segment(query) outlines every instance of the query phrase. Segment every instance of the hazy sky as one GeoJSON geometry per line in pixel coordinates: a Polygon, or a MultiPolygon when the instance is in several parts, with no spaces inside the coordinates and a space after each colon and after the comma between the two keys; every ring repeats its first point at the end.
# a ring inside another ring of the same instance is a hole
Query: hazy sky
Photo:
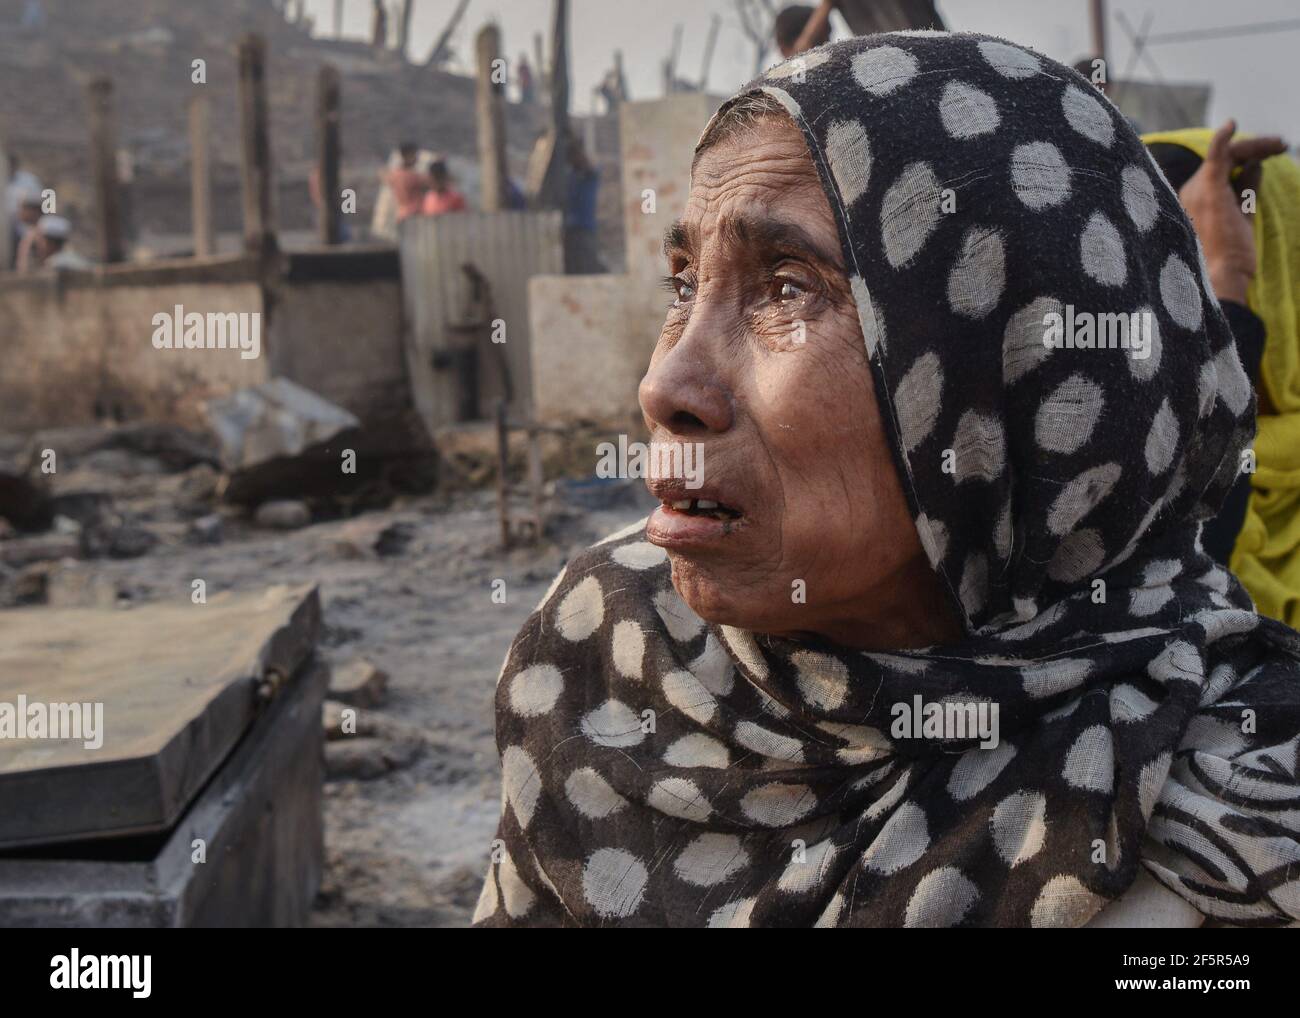
{"type": "MultiPolygon", "coordinates": [[[[1205,81],[1214,86],[1210,115],[1215,122],[1234,114],[1244,130],[1278,132],[1300,141],[1300,105],[1294,100],[1300,82],[1297,70],[1300,29],[1280,30],[1210,41],[1156,43],[1144,50],[1159,72],[1141,60],[1132,64],[1134,50],[1120,16],[1137,32],[1149,14],[1151,35],[1300,19],[1300,5],[1291,0],[1108,0],[1108,40],[1112,74],[1144,80],[1205,81]]],[[[592,108],[592,91],[611,62],[614,49],[622,49],[632,98],[651,98],[661,93],[661,64],[670,50],[674,24],[683,25],[683,39],[678,76],[698,79],[708,28],[714,13],[723,17],[708,85],[710,91],[726,95],[749,79],[753,61],[753,45],[745,38],[732,0],[571,0],[570,34],[573,110],[582,114],[592,108]]],[[[1005,36],[1068,63],[1089,52],[1088,4],[1083,0],[939,0],[939,8],[951,29],[980,31],[1005,36]]],[[[522,49],[531,53],[533,32],[547,30],[551,0],[473,0],[455,39],[463,63],[471,54],[473,33],[488,19],[499,22],[512,64],[522,49]]],[[[411,51],[422,60],[455,5],[455,0],[415,0],[411,51]]],[[[370,0],[344,0],[344,36],[365,37],[369,32],[370,0]]],[[[314,16],[318,32],[333,32],[333,0],[307,0],[307,11],[314,16]]]]}

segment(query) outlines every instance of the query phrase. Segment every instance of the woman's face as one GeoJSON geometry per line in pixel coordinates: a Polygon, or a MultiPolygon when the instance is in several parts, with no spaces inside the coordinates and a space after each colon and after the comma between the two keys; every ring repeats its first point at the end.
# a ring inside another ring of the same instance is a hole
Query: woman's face
{"type": "Polygon", "coordinates": [[[696,161],[686,213],[666,236],[665,246],[675,297],[639,392],[640,402],[654,443],[694,444],[703,484],[689,489],[681,479],[653,478],[646,483],[662,503],[649,520],[647,536],[670,554],[674,586],[701,618],[755,631],[784,634],[816,633],[849,645],[886,648],[924,645],[960,632],[922,550],[887,444],[831,210],[798,129],[786,119],[768,117],[705,150],[696,161]],[[706,507],[675,508],[685,500],[705,500],[706,507]]]}

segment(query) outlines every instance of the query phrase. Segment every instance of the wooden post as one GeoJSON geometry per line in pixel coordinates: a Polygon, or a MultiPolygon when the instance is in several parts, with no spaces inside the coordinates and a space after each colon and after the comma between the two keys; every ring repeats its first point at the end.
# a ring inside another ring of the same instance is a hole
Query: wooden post
{"type": "Polygon", "coordinates": [[[500,58],[500,32],[496,26],[489,24],[482,28],[476,38],[477,67],[476,110],[481,183],[480,203],[484,212],[497,212],[506,208],[507,176],[505,124],[505,77],[493,82],[494,63],[500,58]]]}
{"type": "MultiPolygon", "coordinates": [[[[8,270],[15,253],[12,249],[13,236],[12,231],[13,227],[9,220],[8,201],[0,201],[0,272],[8,270]]],[[[8,195],[9,180],[11,169],[11,162],[2,145],[0,145],[0,195],[8,195]]]]}
{"type": "Polygon", "coordinates": [[[672,49],[668,59],[665,64],[665,93],[670,94],[677,91],[677,67],[680,54],[683,31],[683,26],[679,23],[674,26],[672,49]]]}
{"type": "Polygon", "coordinates": [[[318,209],[318,234],[320,242],[325,245],[338,244],[341,240],[340,171],[340,82],[338,70],[329,64],[321,67],[318,78],[317,105],[317,133],[318,145],[317,170],[321,204],[318,209]]]}
{"type": "Polygon", "coordinates": [[[567,192],[569,138],[570,129],[568,111],[569,85],[567,43],[568,0],[553,0],[552,52],[549,85],[550,109],[550,126],[535,150],[529,168],[528,192],[534,207],[556,209],[563,208],[567,192]]]}
{"type": "MultiPolygon", "coordinates": [[[[1090,21],[1094,55],[1105,63],[1107,56],[1106,33],[1106,13],[1104,0],[1090,0],[1090,21]]],[[[1107,70],[1105,78],[1109,79],[1109,71],[1107,70]]]]}
{"type": "Polygon", "coordinates": [[[527,476],[532,516],[533,537],[535,541],[540,541],[543,535],[543,495],[542,491],[544,480],[542,459],[538,431],[530,420],[526,426],[527,450],[527,476]]]}
{"type": "Polygon", "coordinates": [[[553,129],[566,137],[568,130],[569,82],[568,51],[568,0],[554,0],[552,32],[552,53],[550,69],[550,88],[553,129]]]}
{"type": "Polygon", "coordinates": [[[536,83],[536,89],[540,98],[546,87],[545,82],[545,70],[543,37],[541,32],[535,32],[533,36],[534,60],[534,79],[536,83]]]}
{"type": "Polygon", "coordinates": [[[397,49],[402,58],[406,60],[413,4],[413,0],[402,0],[398,21],[398,30],[397,49]]]}
{"type": "Polygon", "coordinates": [[[122,262],[125,256],[117,173],[116,130],[113,101],[113,83],[108,77],[97,77],[89,82],[87,87],[90,127],[90,151],[98,224],[100,260],[104,263],[122,262]]]}
{"type": "Polygon", "coordinates": [[[717,37],[722,17],[716,14],[712,18],[706,42],[702,68],[699,82],[699,91],[703,93],[707,92],[707,85],[717,37]]]}
{"type": "Polygon", "coordinates": [[[266,90],[265,40],[255,34],[248,34],[241,39],[239,46],[239,88],[241,119],[241,155],[244,238],[245,247],[249,252],[265,255],[273,254],[277,248],[272,208],[272,173],[266,90]]]}
{"type": "Polygon", "coordinates": [[[509,481],[508,477],[509,439],[507,405],[502,399],[497,406],[496,415],[497,458],[498,462],[497,479],[498,515],[502,549],[509,549],[511,545],[511,534],[509,516],[509,481]]]}
{"type": "Polygon", "coordinates": [[[207,95],[197,94],[191,97],[188,110],[191,163],[191,203],[193,252],[196,257],[204,257],[212,255],[215,249],[212,228],[211,201],[211,187],[208,150],[209,130],[209,101],[207,95]]]}
{"type": "Polygon", "coordinates": [[[458,0],[457,5],[436,40],[425,62],[425,67],[438,68],[445,63],[449,55],[451,39],[459,23],[468,8],[470,0],[458,0]]]}

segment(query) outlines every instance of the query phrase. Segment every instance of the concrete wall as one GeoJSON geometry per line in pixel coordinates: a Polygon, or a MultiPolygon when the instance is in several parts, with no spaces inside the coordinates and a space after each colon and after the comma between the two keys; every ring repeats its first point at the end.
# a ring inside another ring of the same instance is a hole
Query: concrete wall
{"type": "Polygon", "coordinates": [[[344,250],[291,254],[283,277],[271,285],[270,373],[288,378],[356,414],[365,423],[378,426],[411,407],[402,339],[403,317],[401,284],[396,253],[389,248],[364,253],[344,250]]]}
{"type": "Polygon", "coordinates": [[[637,391],[663,322],[667,297],[652,283],[634,287],[623,275],[597,275],[589,276],[534,276],[528,288],[534,347],[533,381],[536,418],[550,422],[586,421],[618,425],[639,417],[637,391]]]}
{"type": "Polygon", "coordinates": [[[587,421],[618,426],[640,417],[636,393],[661,329],[669,299],[658,284],[665,271],[661,244],[665,230],[684,213],[690,182],[690,169],[695,143],[721,99],[692,92],[652,101],[626,103],[621,107],[622,191],[626,273],[617,275],[569,276],[535,276],[529,283],[534,414],[538,419],[553,422],[587,421]],[[653,212],[646,211],[645,191],[654,192],[653,212]]]}
{"type": "Polygon", "coordinates": [[[0,353],[5,368],[0,372],[0,429],[22,431],[45,427],[82,424],[105,418],[124,420],[144,418],[193,423],[199,399],[268,378],[267,359],[243,360],[238,350],[157,350],[152,346],[153,316],[181,304],[187,312],[263,312],[262,293],[251,266],[240,259],[195,264],[188,272],[165,269],[114,269],[0,278],[0,353]]]}
{"type": "Polygon", "coordinates": [[[627,103],[621,107],[621,143],[623,178],[623,217],[627,274],[638,280],[656,283],[663,274],[662,246],[664,230],[683,214],[689,190],[694,147],[713,112],[721,105],[721,98],[699,93],[680,93],[657,100],[627,103]],[[643,210],[643,192],[648,189],[655,191],[655,212],[648,213],[643,210]]]}
{"type": "Polygon", "coordinates": [[[394,249],[338,249],[286,254],[264,269],[256,260],[241,256],[98,268],[83,272],[44,272],[29,276],[0,275],[0,430],[20,431],[114,420],[150,419],[192,426],[199,424],[199,401],[282,375],[355,413],[366,425],[384,426],[411,407],[402,346],[401,285],[394,249]],[[154,314],[171,311],[178,303],[186,312],[263,313],[260,357],[246,360],[238,350],[158,350],[152,345],[154,314]]]}

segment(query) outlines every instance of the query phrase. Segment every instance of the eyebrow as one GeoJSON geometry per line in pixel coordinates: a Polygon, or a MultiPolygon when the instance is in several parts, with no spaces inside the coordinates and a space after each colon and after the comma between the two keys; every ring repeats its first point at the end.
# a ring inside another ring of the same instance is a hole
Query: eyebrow
{"type": "MultiPolygon", "coordinates": [[[[819,243],[805,230],[795,223],[779,219],[744,216],[725,217],[720,224],[720,229],[727,238],[742,245],[764,248],[802,251],[828,265],[843,269],[838,252],[829,251],[819,243]]],[[[676,220],[664,233],[663,250],[666,256],[675,251],[690,252],[694,249],[692,230],[681,220],[676,220]]]]}

